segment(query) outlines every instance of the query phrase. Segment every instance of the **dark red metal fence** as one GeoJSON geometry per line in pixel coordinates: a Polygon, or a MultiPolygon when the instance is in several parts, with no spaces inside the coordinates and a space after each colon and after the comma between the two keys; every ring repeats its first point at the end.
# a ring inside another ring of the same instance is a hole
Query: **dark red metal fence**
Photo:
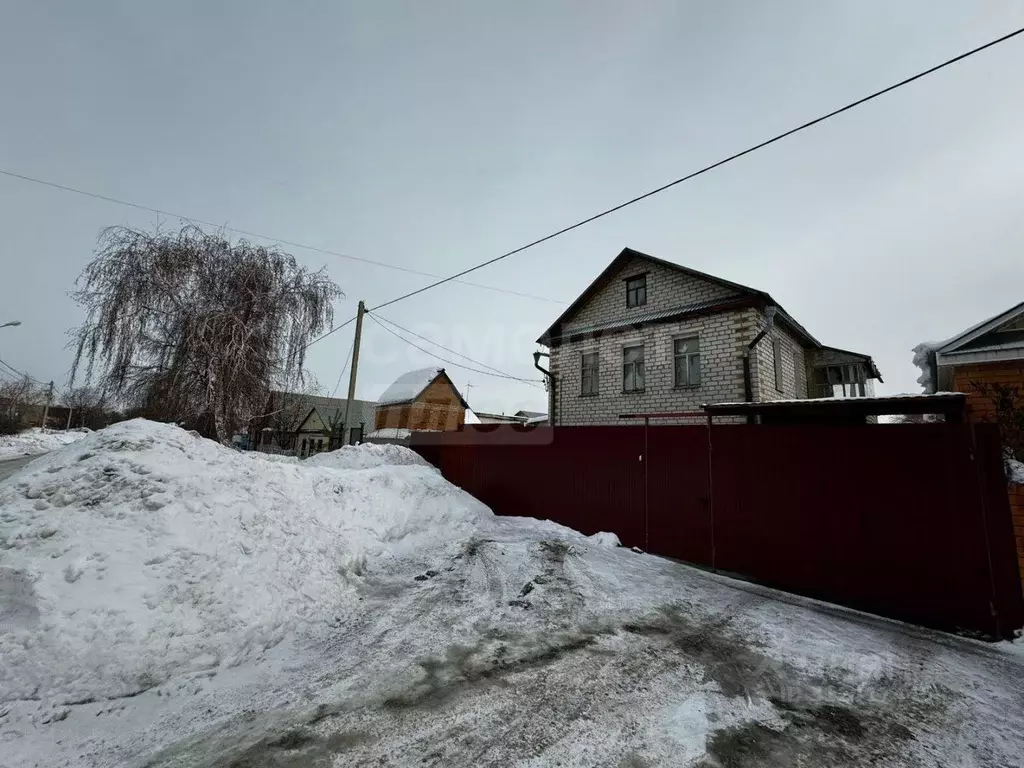
{"type": "Polygon", "coordinates": [[[965,629],[1005,637],[1024,624],[1024,608],[997,430],[991,425],[927,424],[846,426],[639,426],[539,428],[479,427],[456,433],[414,434],[412,448],[438,467],[446,478],[488,504],[495,513],[549,519],[588,534],[603,530],[615,532],[625,545],[738,574],[769,585],[891,617],[943,629],[965,629]]]}

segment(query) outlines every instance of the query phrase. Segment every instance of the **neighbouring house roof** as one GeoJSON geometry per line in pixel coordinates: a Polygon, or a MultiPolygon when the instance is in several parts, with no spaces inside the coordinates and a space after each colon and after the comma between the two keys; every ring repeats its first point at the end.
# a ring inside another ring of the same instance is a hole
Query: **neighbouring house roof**
{"type": "Polygon", "coordinates": [[[942,342],[931,346],[940,357],[947,356],[985,351],[1004,351],[1012,349],[1024,349],[1024,332],[1012,331],[1005,337],[1001,338],[1001,334],[985,339],[988,334],[996,334],[1005,326],[1011,325],[1024,317],[1024,301],[1013,307],[983,321],[942,342]]]}
{"type": "Polygon", "coordinates": [[[468,409],[468,405],[442,367],[434,366],[407,372],[398,377],[385,391],[379,399],[378,406],[388,406],[409,403],[414,401],[438,378],[443,376],[447,381],[458,398],[462,407],[468,409]]]}
{"type": "Polygon", "coordinates": [[[354,428],[362,424],[367,424],[371,425],[375,423],[376,402],[370,401],[353,399],[352,408],[353,417],[351,424],[345,417],[347,401],[333,398],[324,398],[322,399],[336,401],[329,404],[315,405],[308,411],[296,427],[295,432],[301,431],[314,413],[318,415],[321,421],[328,429],[339,428],[344,423],[347,428],[354,428]]]}
{"type": "Polygon", "coordinates": [[[586,335],[644,323],[663,322],[694,314],[702,314],[738,308],[744,305],[762,307],[771,305],[777,308],[776,318],[788,327],[810,347],[823,346],[805,328],[794,320],[768,293],[649,255],[626,247],[616,257],[538,339],[537,343],[548,346],[578,335],[586,335]],[[595,293],[605,286],[625,263],[634,259],[643,259],[688,276],[703,280],[732,289],[741,295],[723,299],[686,305],[608,323],[600,323],[585,329],[575,329],[569,334],[562,336],[561,328],[595,293]]]}
{"type": "MultiPolygon", "coordinates": [[[[299,430],[301,426],[308,418],[312,409],[318,408],[322,419],[335,418],[340,408],[343,413],[347,399],[327,396],[288,392],[273,389],[270,394],[271,410],[294,407],[297,414],[294,421],[289,427],[289,431],[294,432],[299,430]]],[[[370,422],[372,422],[375,409],[375,404],[371,401],[353,400],[354,403],[369,403],[370,422]]],[[[358,416],[360,412],[354,404],[353,408],[354,414],[358,416]]]]}
{"type": "Polygon", "coordinates": [[[529,419],[540,417],[547,417],[548,414],[545,412],[540,412],[521,410],[516,412],[515,416],[523,417],[529,419]]]}
{"type": "Polygon", "coordinates": [[[952,382],[946,373],[940,374],[939,366],[1024,359],[1024,328],[1020,328],[1024,315],[1024,301],[1006,310],[986,319],[943,341],[921,343],[913,348],[913,362],[922,372],[917,380],[926,392],[933,391],[940,385],[940,377],[946,387],[952,382]],[[1003,330],[1009,326],[1012,330],[1003,330]]]}

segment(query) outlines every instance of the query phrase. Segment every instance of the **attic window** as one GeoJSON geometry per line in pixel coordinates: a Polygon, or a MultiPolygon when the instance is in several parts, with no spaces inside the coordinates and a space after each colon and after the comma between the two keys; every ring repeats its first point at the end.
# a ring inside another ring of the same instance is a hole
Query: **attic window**
{"type": "Polygon", "coordinates": [[[627,301],[627,307],[631,308],[645,305],[647,303],[646,288],[646,275],[642,275],[626,279],[627,301]]]}

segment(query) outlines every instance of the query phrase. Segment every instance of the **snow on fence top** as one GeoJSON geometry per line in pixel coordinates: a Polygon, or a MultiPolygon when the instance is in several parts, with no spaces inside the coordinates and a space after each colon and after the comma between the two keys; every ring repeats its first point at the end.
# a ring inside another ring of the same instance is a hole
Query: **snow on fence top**
{"type": "Polygon", "coordinates": [[[398,377],[379,398],[378,404],[382,406],[392,404],[407,402],[414,399],[418,395],[440,374],[444,372],[444,368],[434,366],[408,372],[398,377]]]}

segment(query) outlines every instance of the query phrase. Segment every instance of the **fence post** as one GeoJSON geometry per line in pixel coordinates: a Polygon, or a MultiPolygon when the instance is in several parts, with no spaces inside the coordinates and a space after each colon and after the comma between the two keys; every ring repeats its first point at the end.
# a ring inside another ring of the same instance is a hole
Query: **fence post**
{"type": "Polygon", "coordinates": [[[714,514],[713,474],[712,459],[713,452],[712,433],[712,415],[709,411],[707,415],[708,457],[708,504],[710,520],[711,540],[711,566],[713,572],[717,572],[716,561],[715,525],[714,514]]]}
{"type": "Polygon", "coordinates": [[[649,416],[644,416],[644,444],[643,453],[644,475],[644,503],[645,525],[645,552],[650,552],[649,541],[649,516],[648,493],[648,468],[649,464],[648,443],[649,416]]]}

